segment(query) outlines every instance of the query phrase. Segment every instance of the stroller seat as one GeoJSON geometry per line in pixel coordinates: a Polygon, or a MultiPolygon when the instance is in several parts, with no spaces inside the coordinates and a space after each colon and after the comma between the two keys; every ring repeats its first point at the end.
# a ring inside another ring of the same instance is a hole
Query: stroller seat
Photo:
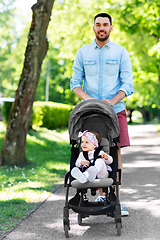
{"type": "Polygon", "coordinates": [[[121,212],[119,196],[119,186],[121,183],[121,171],[118,167],[118,152],[119,130],[119,126],[116,114],[110,105],[103,101],[95,99],[91,99],[82,102],[77,105],[72,111],[69,118],[69,134],[70,138],[71,150],[70,171],[65,175],[66,196],[65,204],[63,214],[63,221],[65,236],[67,238],[69,238],[70,223],[69,216],[69,209],[71,209],[78,214],[78,224],[81,224],[83,218],[89,217],[89,215],[105,215],[108,217],[113,217],[115,220],[117,231],[117,235],[120,236],[121,234],[122,223],[121,220],[121,212]],[[105,179],[95,179],[94,182],[87,182],[83,184],[76,180],[71,176],[71,171],[73,168],[80,152],[80,140],[78,137],[78,133],[85,130],[95,130],[99,132],[102,138],[101,145],[106,153],[112,156],[113,160],[112,164],[110,165],[112,170],[109,174],[109,177],[105,179]],[[104,202],[95,202],[92,197],[90,198],[87,197],[87,191],[91,189],[91,195],[95,196],[98,188],[102,188],[106,198],[104,202]],[[69,191],[70,187],[76,189],[76,195],[69,200],[69,191]]]}

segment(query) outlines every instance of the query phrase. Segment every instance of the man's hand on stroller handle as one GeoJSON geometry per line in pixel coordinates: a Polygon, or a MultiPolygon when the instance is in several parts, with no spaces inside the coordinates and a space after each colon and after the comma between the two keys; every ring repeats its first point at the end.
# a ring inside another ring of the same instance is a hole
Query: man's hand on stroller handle
{"type": "Polygon", "coordinates": [[[117,94],[111,99],[110,100],[108,99],[102,99],[103,101],[108,103],[110,106],[114,106],[114,105],[122,100],[126,97],[126,93],[122,90],[119,90],[117,94]]]}

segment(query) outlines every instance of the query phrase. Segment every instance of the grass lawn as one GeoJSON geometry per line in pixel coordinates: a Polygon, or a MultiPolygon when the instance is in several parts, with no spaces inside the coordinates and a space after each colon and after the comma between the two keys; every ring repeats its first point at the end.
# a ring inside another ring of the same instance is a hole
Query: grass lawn
{"type": "MultiPolygon", "coordinates": [[[[55,190],[58,185],[63,183],[64,175],[69,169],[70,155],[70,148],[67,130],[56,131],[52,131],[45,128],[38,128],[35,130],[30,130],[27,136],[26,153],[26,157],[30,163],[28,165],[22,168],[17,166],[11,167],[1,166],[0,169],[0,238],[5,233],[11,228],[15,226],[24,218],[29,214],[51,194],[55,190]]],[[[0,149],[1,149],[5,132],[5,128],[1,121],[0,123],[0,149]]]]}

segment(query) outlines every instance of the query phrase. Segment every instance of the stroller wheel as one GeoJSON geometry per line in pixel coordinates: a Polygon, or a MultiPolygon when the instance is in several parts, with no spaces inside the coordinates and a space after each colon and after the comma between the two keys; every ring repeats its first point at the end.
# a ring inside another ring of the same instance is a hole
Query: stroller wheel
{"type": "Polygon", "coordinates": [[[121,236],[121,223],[119,221],[116,225],[117,229],[117,236],[121,236]]]}
{"type": "Polygon", "coordinates": [[[80,214],[78,214],[78,224],[81,225],[82,223],[82,215],[80,214]]]}
{"type": "Polygon", "coordinates": [[[64,225],[65,237],[68,238],[69,238],[69,226],[68,225],[64,225]]]}

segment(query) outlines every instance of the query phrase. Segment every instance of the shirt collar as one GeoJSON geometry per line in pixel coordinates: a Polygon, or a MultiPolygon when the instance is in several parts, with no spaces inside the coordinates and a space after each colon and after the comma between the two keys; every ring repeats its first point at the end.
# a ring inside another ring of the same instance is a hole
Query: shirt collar
{"type": "MultiPolygon", "coordinates": [[[[110,48],[111,43],[110,39],[109,42],[104,45],[103,48],[105,47],[110,48]]],[[[97,45],[96,40],[95,38],[93,44],[94,42],[94,48],[101,48],[97,45]]]]}

